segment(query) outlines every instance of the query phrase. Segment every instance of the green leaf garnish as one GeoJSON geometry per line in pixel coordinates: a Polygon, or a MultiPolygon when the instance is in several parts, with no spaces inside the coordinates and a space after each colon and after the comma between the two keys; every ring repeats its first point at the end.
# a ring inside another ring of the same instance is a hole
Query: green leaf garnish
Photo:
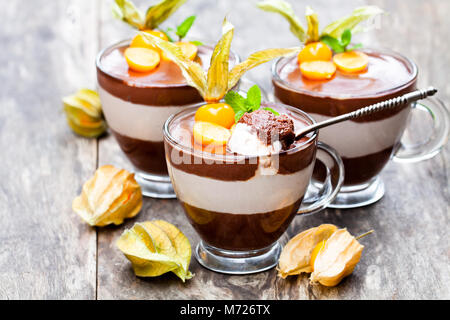
{"type": "Polygon", "coordinates": [[[179,36],[180,40],[181,41],[187,34],[191,28],[196,19],[196,16],[190,16],[185,20],[177,27],[176,34],[179,36]]]}
{"type": "Polygon", "coordinates": [[[197,46],[202,46],[205,44],[203,42],[195,40],[191,41],[188,41],[191,43],[197,46]]]}
{"type": "Polygon", "coordinates": [[[156,5],[150,7],[145,14],[145,18],[141,11],[129,0],[115,0],[115,2],[112,9],[114,17],[123,21],[135,28],[139,30],[143,30],[148,29],[152,30],[157,28],[162,23],[166,20],[183,4],[188,0],[163,0],[156,5]]]}
{"type": "Polygon", "coordinates": [[[330,47],[335,53],[342,53],[342,52],[354,50],[362,47],[362,44],[354,45],[351,49],[347,49],[348,46],[351,42],[352,37],[352,33],[350,29],[346,29],[342,34],[341,38],[337,39],[331,36],[327,35],[325,35],[320,38],[320,41],[324,43],[330,47]]]}
{"type": "Polygon", "coordinates": [[[266,11],[278,13],[284,17],[290,24],[290,28],[292,32],[302,43],[306,44],[318,41],[324,38],[331,43],[330,37],[331,38],[344,40],[344,45],[338,46],[335,42],[334,46],[340,50],[348,45],[347,40],[347,36],[343,37],[343,33],[348,30],[353,34],[359,31],[358,24],[384,12],[384,11],[376,6],[364,6],[356,9],[348,16],[340,19],[330,24],[323,29],[322,33],[319,32],[319,20],[317,14],[309,7],[306,8],[306,17],[308,28],[306,33],[299,19],[295,14],[290,4],[283,0],[265,0],[257,4],[258,7],[266,11]],[[324,36],[329,36],[329,38],[324,36]]]}
{"type": "MultiPolygon", "coordinates": [[[[245,113],[250,113],[260,109],[261,105],[262,96],[260,88],[256,84],[249,89],[247,93],[247,97],[245,98],[238,93],[234,91],[228,92],[224,99],[226,103],[232,107],[235,113],[235,118],[236,124],[240,120],[245,113]]],[[[271,108],[264,108],[264,110],[271,112],[277,116],[280,114],[271,108]]]]}
{"type": "Polygon", "coordinates": [[[261,91],[257,85],[255,85],[250,88],[247,93],[247,103],[253,111],[254,111],[260,108],[261,102],[262,100],[261,91]]]}
{"type": "Polygon", "coordinates": [[[279,116],[280,114],[276,111],[273,109],[269,107],[265,107],[267,108],[264,108],[264,110],[272,112],[275,116],[279,116]]]}

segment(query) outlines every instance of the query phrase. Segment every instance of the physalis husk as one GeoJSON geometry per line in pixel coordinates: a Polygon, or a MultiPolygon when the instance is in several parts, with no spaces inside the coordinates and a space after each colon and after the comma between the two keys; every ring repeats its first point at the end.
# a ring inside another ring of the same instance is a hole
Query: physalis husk
{"type": "Polygon", "coordinates": [[[319,242],[327,239],[338,229],[335,225],[325,224],[318,227],[312,228],[301,233],[296,236],[287,243],[282,252],[280,257],[278,270],[280,277],[285,278],[291,275],[298,275],[302,273],[309,273],[313,271],[310,265],[311,255],[313,250],[319,242]]]}
{"type": "Polygon", "coordinates": [[[119,225],[123,223],[124,219],[135,217],[140,211],[142,207],[142,192],[140,186],[135,180],[134,175],[125,170],[123,170],[107,165],[98,169],[94,177],[85,183],[82,190],[82,194],[73,201],[73,210],[79,214],[82,219],[92,226],[98,226],[100,227],[112,224],[119,225]]]}
{"type": "Polygon", "coordinates": [[[326,242],[324,247],[319,252],[315,260],[314,266],[314,270],[311,275],[310,279],[312,283],[319,283],[325,286],[335,286],[339,284],[343,278],[351,274],[360,260],[362,252],[364,248],[346,229],[340,229],[331,235],[331,236],[326,242]]]}
{"type": "Polygon", "coordinates": [[[183,282],[193,277],[192,273],[188,270],[191,257],[191,247],[188,239],[180,230],[170,223],[161,220],[134,224],[133,228],[124,232],[117,242],[118,247],[132,264],[133,269],[136,275],[140,277],[156,277],[169,272],[176,274],[183,282]]]}
{"type": "Polygon", "coordinates": [[[256,52],[252,54],[245,60],[229,70],[229,60],[231,44],[234,34],[234,26],[225,18],[222,29],[222,36],[215,47],[212,55],[209,69],[206,73],[202,66],[198,63],[187,58],[183,53],[179,46],[167,41],[165,41],[151,34],[143,32],[140,33],[148,43],[156,46],[171,60],[180,67],[182,73],[188,84],[196,88],[207,103],[216,103],[220,102],[229,90],[233,89],[238,83],[242,76],[248,71],[260,65],[276,58],[290,55],[299,52],[301,48],[273,49],[269,49],[256,52]]]}
{"type": "Polygon", "coordinates": [[[81,89],[76,94],[63,98],[64,110],[66,114],[68,123],[72,130],[83,137],[92,138],[98,137],[105,133],[107,129],[107,125],[103,115],[99,96],[97,92],[87,89],[81,89]]]}
{"type": "Polygon", "coordinates": [[[310,279],[312,283],[319,283],[325,286],[336,286],[345,277],[351,274],[359,261],[364,247],[345,229],[338,229],[333,225],[326,224],[305,231],[290,240],[283,250],[279,262],[279,276],[285,278],[290,275],[297,275],[303,273],[312,273],[310,279]],[[311,256],[314,250],[319,245],[321,249],[314,253],[315,255],[314,266],[311,265],[311,256]]]}

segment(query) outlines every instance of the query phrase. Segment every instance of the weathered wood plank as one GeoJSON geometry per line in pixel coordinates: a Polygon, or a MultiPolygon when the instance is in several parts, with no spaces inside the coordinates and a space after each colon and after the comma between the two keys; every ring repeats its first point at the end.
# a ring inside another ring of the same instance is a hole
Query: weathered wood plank
{"type": "Polygon", "coordinates": [[[96,283],[96,233],[82,222],[71,209],[71,202],[81,189],[81,184],[95,171],[97,142],[80,138],[73,135],[66,123],[61,104],[61,97],[70,93],[82,86],[94,85],[95,70],[92,63],[97,49],[97,3],[88,0],[58,1],[18,1],[3,2],[0,17],[2,24],[0,35],[0,83],[0,148],[2,155],[0,161],[0,224],[2,228],[0,235],[0,299],[94,299],[96,283]]]}
{"type": "MultiPolygon", "coordinates": [[[[353,275],[336,288],[312,287],[305,276],[285,280],[277,279],[275,270],[252,276],[227,276],[213,273],[201,268],[194,259],[190,267],[197,277],[183,285],[175,276],[168,275],[155,279],[142,279],[135,277],[128,262],[115,246],[115,242],[125,228],[129,228],[137,221],[164,219],[177,225],[185,232],[194,247],[198,242],[198,237],[185,218],[181,208],[177,202],[145,199],[143,211],[136,219],[120,227],[99,230],[98,299],[358,299],[393,299],[450,298],[449,284],[449,244],[447,235],[449,223],[449,146],[443,153],[431,160],[422,163],[409,165],[389,164],[382,175],[388,191],[386,197],[379,203],[367,208],[344,211],[328,210],[314,216],[297,218],[283,238],[283,242],[304,229],[323,223],[332,223],[347,228],[354,234],[360,234],[370,229],[375,229],[377,233],[361,241],[366,247],[360,264],[353,275]]],[[[383,7],[391,14],[382,20],[382,25],[371,33],[359,36],[364,42],[391,48],[409,56],[417,62],[421,70],[420,85],[432,84],[440,88],[440,98],[450,102],[450,87],[441,68],[450,63],[448,44],[442,44],[439,39],[448,39],[450,27],[445,15],[450,9],[450,4],[442,1],[380,1],[370,1],[383,7]]],[[[216,39],[220,31],[220,24],[224,14],[229,12],[236,29],[234,44],[235,50],[244,56],[255,50],[268,47],[291,46],[297,43],[283,20],[254,9],[254,1],[221,1],[190,0],[188,4],[175,14],[172,21],[178,21],[195,12],[198,17],[192,33],[206,39],[216,39]]],[[[291,1],[299,15],[303,12],[305,5],[312,4],[321,17],[324,24],[334,18],[339,17],[366,2],[362,1],[338,1],[320,0],[313,3],[305,1],[291,1]]],[[[101,46],[107,45],[131,35],[131,31],[110,17],[109,2],[103,1],[101,46]]],[[[131,169],[130,163],[123,156],[112,136],[101,141],[99,151],[100,164],[109,163],[131,169]]],[[[249,77],[262,85],[266,90],[270,90],[270,65],[265,65],[250,73],[249,77]]],[[[148,1],[136,1],[144,6],[148,1]]]]}

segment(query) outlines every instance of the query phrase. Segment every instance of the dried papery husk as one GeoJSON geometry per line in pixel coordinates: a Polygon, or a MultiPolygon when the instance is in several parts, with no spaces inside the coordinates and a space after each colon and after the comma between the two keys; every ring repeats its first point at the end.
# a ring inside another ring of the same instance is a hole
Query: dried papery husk
{"type": "Polygon", "coordinates": [[[263,50],[250,55],[247,60],[237,65],[230,71],[224,71],[228,67],[228,63],[225,59],[229,57],[231,40],[233,36],[233,26],[225,19],[224,21],[221,39],[215,47],[212,55],[210,67],[207,73],[203,70],[200,64],[192,61],[183,55],[179,47],[167,41],[161,39],[151,34],[143,32],[139,33],[151,44],[153,44],[163,51],[168,58],[179,66],[187,83],[197,89],[206,102],[211,103],[219,102],[226,94],[229,90],[233,89],[244,74],[251,69],[261,64],[279,57],[288,56],[301,51],[300,47],[284,49],[273,49],[263,50]]]}
{"type": "Polygon", "coordinates": [[[149,8],[146,13],[146,18],[145,25],[146,29],[154,29],[156,28],[165,21],[188,0],[162,0],[161,2],[149,8]]]}
{"type": "Polygon", "coordinates": [[[93,178],[85,183],[82,190],[82,194],[73,201],[73,210],[79,214],[82,219],[92,226],[96,226],[101,227],[112,224],[119,225],[123,223],[124,219],[135,217],[140,211],[142,207],[142,192],[140,186],[135,180],[134,175],[125,170],[116,168],[112,166],[108,165],[98,169],[93,178]]]}
{"type": "Polygon", "coordinates": [[[205,97],[205,101],[209,101],[216,102],[221,100],[225,96],[228,91],[229,65],[229,58],[232,40],[234,33],[234,26],[225,19],[223,24],[222,37],[215,47],[212,55],[210,69],[209,67],[207,78],[207,89],[205,97]]]}
{"type": "Polygon", "coordinates": [[[63,98],[64,110],[66,114],[68,123],[74,132],[84,137],[93,138],[98,137],[105,133],[107,129],[107,125],[103,115],[99,96],[97,92],[87,89],[81,89],[76,94],[63,98]]]}
{"type": "Polygon", "coordinates": [[[184,283],[186,279],[190,279],[194,276],[188,271],[191,257],[191,247],[189,241],[180,230],[173,225],[165,221],[159,220],[135,224],[133,228],[124,232],[117,242],[118,247],[132,264],[133,269],[136,275],[140,277],[157,277],[169,272],[174,272],[184,283]]]}
{"type": "Polygon", "coordinates": [[[349,15],[333,22],[325,27],[321,33],[319,33],[319,21],[318,17],[311,8],[307,7],[305,16],[308,24],[308,30],[306,32],[291,6],[288,2],[281,0],[266,0],[258,3],[258,7],[263,10],[280,14],[289,22],[291,31],[301,42],[306,44],[312,42],[317,41],[323,36],[328,35],[338,39],[341,37],[343,32],[348,29],[354,34],[357,32],[363,30],[358,25],[362,22],[374,17],[385,12],[377,6],[364,6],[357,8],[349,15]]]}
{"type": "Polygon", "coordinates": [[[182,5],[187,1],[185,0],[163,0],[157,4],[148,8],[144,19],[144,15],[131,1],[125,0],[115,0],[112,10],[114,17],[125,22],[134,28],[141,30],[149,29],[151,30],[156,28],[167,19],[182,5]]]}
{"type": "Polygon", "coordinates": [[[336,226],[329,224],[325,224],[318,227],[309,229],[299,234],[290,240],[283,249],[283,250],[280,256],[278,271],[279,271],[278,275],[283,278],[293,275],[298,275],[302,273],[309,273],[313,271],[310,264],[311,258],[311,253],[318,243],[329,238],[337,230],[336,226]]]}
{"type": "Polygon", "coordinates": [[[340,229],[331,235],[331,236],[326,242],[324,247],[320,251],[317,256],[314,265],[314,269],[310,279],[312,283],[319,283],[325,286],[335,286],[339,284],[343,278],[351,274],[360,260],[362,252],[364,248],[346,229],[340,229]]]}

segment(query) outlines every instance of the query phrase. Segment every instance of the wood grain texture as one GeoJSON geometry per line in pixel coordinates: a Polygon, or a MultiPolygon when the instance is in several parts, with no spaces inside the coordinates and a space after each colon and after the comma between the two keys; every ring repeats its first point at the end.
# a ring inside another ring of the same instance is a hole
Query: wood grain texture
{"type": "MultiPolygon", "coordinates": [[[[23,5],[24,0],[7,1],[0,13],[0,21],[5,22],[0,31],[0,40],[6,49],[0,50],[0,58],[8,63],[0,64],[0,147],[2,151],[0,177],[0,222],[5,231],[0,234],[0,298],[165,299],[450,299],[449,186],[449,145],[433,159],[417,164],[390,163],[382,173],[388,193],[379,203],[366,208],[350,210],[326,210],[313,216],[297,217],[281,240],[284,244],[297,233],[322,223],[333,223],[357,235],[373,228],[377,232],[361,241],[365,248],[361,262],[353,274],[335,288],[310,286],[306,276],[294,277],[284,280],[277,278],[275,270],[251,276],[226,276],[205,270],[193,259],[191,269],[196,276],[185,284],[171,274],[152,279],[136,278],[127,260],[117,248],[115,243],[122,232],[137,222],[156,219],[164,219],[176,225],[186,234],[194,249],[199,239],[185,217],[182,208],[176,200],[145,199],[141,214],[119,227],[107,227],[96,231],[84,225],[71,209],[71,202],[98,165],[112,164],[132,171],[131,165],[111,135],[97,141],[75,137],[67,127],[61,108],[60,97],[84,86],[95,86],[94,58],[99,49],[133,35],[132,29],[111,17],[111,0],[34,1],[32,5],[23,5]]],[[[443,39],[450,38],[450,2],[438,0],[304,1],[290,1],[300,16],[309,3],[319,13],[322,26],[364,4],[378,4],[391,14],[381,19],[375,30],[358,36],[358,40],[375,47],[386,47],[405,54],[418,64],[420,71],[419,85],[423,86],[431,84],[440,89],[439,98],[450,103],[450,87],[446,70],[450,65],[450,47],[443,39]]],[[[190,37],[213,43],[220,35],[220,25],[224,15],[228,14],[236,29],[233,48],[243,57],[258,49],[298,45],[282,18],[258,10],[255,6],[256,0],[190,0],[169,20],[175,24],[193,13],[198,16],[190,37]]],[[[271,90],[270,63],[250,72],[247,77],[257,82],[267,91],[271,90]]],[[[409,135],[416,137],[426,133],[428,120],[416,113],[409,135]]],[[[136,0],[144,9],[151,0],[136,0]]]]}
{"type": "Polygon", "coordinates": [[[0,56],[0,107],[0,224],[2,228],[0,235],[0,299],[94,299],[96,279],[96,232],[85,225],[71,209],[71,201],[81,190],[81,185],[95,170],[97,158],[97,142],[76,137],[67,126],[62,109],[61,97],[71,93],[81,86],[93,86],[95,71],[90,63],[98,50],[96,32],[98,20],[96,3],[88,0],[58,1],[38,1],[2,1],[0,41],[1,45],[0,56]]]}

